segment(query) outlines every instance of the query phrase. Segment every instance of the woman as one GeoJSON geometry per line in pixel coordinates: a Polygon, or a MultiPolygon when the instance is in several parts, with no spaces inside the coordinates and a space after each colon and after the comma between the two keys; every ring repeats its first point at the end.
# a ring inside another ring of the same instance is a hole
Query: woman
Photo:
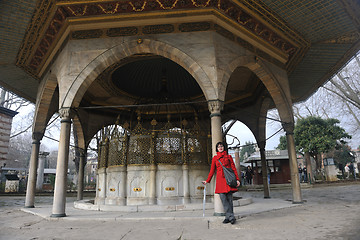
{"type": "Polygon", "coordinates": [[[222,167],[219,161],[220,160],[223,166],[228,168],[232,168],[236,176],[237,182],[237,187],[241,184],[232,158],[225,150],[225,144],[222,142],[217,142],[216,147],[217,155],[213,157],[210,171],[207,180],[202,182],[205,185],[210,182],[214,174],[216,168],[216,182],[215,193],[220,195],[221,200],[226,214],[223,223],[229,223],[234,224],[236,221],[233,211],[233,198],[232,194],[237,191],[237,188],[233,188],[227,185],[226,182],[222,167]]]}

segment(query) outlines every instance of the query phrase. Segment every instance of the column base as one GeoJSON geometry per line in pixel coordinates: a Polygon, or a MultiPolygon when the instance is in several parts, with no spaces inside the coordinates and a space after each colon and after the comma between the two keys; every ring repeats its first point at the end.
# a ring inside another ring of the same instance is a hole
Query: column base
{"type": "Polygon", "coordinates": [[[218,213],[214,212],[213,216],[225,216],[227,214],[223,213],[218,213]]]}
{"type": "Polygon", "coordinates": [[[77,201],[83,200],[83,192],[79,193],[81,192],[77,192],[77,201]]]}
{"type": "Polygon", "coordinates": [[[157,202],[156,198],[150,197],[148,201],[149,203],[149,205],[156,205],[157,203],[157,202]]]}
{"type": "Polygon", "coordinates": [[[31,206],[24,206],[24,208],[35,208],[35,206],[33,205],[31,206]]]}
{"type": "Polygon", "coordinates": [[[66,217],[66,214],[64,213],[62,214],[51,214],[50,216],[51,218],[55,218],[66,217]]]}
{"type": "Polygon", "coordinates": [[[299,201],[294,201],[291,203],[296,204],[303,204],[304,202],[303,201],[297,202],[299,201]]]}
{"type": "Polygon", "coordinates": [[[272,197],[268,196],[264,196],[264,199],[270,199],[272,197]]]}
{"type": "Polygon", "coordinates": [[[184,197],[183,199],[183,203],[186,204],[192,203],[191,202],[191,201],[190,197],[184,197]]]}

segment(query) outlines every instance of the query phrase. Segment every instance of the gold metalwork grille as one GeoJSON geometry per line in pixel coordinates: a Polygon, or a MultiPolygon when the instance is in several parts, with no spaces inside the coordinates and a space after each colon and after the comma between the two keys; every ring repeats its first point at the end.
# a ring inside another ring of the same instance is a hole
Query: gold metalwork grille
{"type": "Polygon", "coordinates": [[[188,136],[186,140],[186,151],[188,155],[189,163],[189,164],[198,165],[203,165],[208,163],[208,161],[207,156],[208,158],[207,149],[207,135],[203,132],[202,132],[200,127],[198,124],[197,118],[196,118],[194,126],[189,132],[188,136]]]}
{"type": "Polygon", "coordinates": [[[150,120],[148,119],[141,122],[139,116],[137,124],[133,129],[129,128],[129,124],[125,123],[122,127],[117,123],[111,127],[108,126],[101,131],[101,141],[99,145],[99,168],[121,165],[138,165],[161,164],[180,165],[184,164],[199,165],[205,165],[209,164],[209,157],[211,160],[211,141],[205,132],[201,130],[200,126],[198,125],[197,120],[189,122],[185,120],[171,123],[169,116],[167,122],[158,122],[154,119],[150,120]],[[186,130],[187,126],[191,130],[186,130]]]}
{"type": "Polygon", "coordinates": [[[111,135],[109,146],[108,166],[124,165],[126,164],[127,150],[128,136],[125,130],[119,126],[117,125],[116,125],[111,135]]]}
{"type": "Polygon", "coordinates": [[[187,140],[189,160],[188,159],[189,164],[197,165],[202,164],[200,165],[207,164],[207,151],[206,136],[204,139],[203,135],[200,139],[198,136],[190,136],[187,140]]]}
{"type": "Polygon", "coordinates": [[[168,133],[170,134],[162,135],[158,135],[156,139],[156,155],[155,153],[157,163],[161,164],[181,164],[183,163],[182,159],[181,148],[181,135],[172,133],[172,134],[168,133]]]}
{"type": "Polygon", "coordinates": [[[99,156],[98,169],[101,168],[105,168],[107,167],[108,153],[109,144],[107,138],[106,140],[101,142],[100,145],[100,151],[99,156]]]}
{"type": "Polygon", "coordinates": [[[156,144],[155,157],[158,164],[171,164],[176,165],[183,164],[182,153],[182,146],[181,142],[182,136],[180,128],[174,128],[169,120],[165,125],[162,131],[157,135],[156,140],[156,144]]]}
{"type": "Polygon", "coordinates": [[[141,123],[140,122],[140,118],[137,125],[131,133],[129,144],[128,153],[127,163],[130,164],[149,164],[151,163],[150,158],[150,154],[152,153],[151,146],[151,132],[143,128],[141,123]]]}

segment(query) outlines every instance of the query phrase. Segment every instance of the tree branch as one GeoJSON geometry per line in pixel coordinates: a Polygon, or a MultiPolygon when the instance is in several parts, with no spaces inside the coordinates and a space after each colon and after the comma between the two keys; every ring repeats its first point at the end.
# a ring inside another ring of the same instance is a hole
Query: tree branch
{"type": "Polygon", "coordinates": [[[346,102],[347,101],[353,105],[357,108],[359,108],[360,110],[360,105],[357,105],[357,103],[352,101],[352,100],[347,98],[343,96],[337,92],[327,87],[323,86],[323,88],[333,93],[342,99],[346,102]]]}
{"type": "Polygon", "coordinates": [[[11,138],[15,137],[25,132],[32,127],[32,124],[30,125],[25,129],[9,137],[11,138]]]}

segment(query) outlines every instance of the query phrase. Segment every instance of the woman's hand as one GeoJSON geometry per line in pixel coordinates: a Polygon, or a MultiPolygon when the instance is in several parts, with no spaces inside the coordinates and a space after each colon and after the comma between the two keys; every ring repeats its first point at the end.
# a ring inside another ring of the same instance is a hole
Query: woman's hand
{"type": "Polygon", "coordinates": [[[240,186],[240,182],[241,181],[237,180],[237,186],[235,187],[239,187],[240,186]]]}
{"type": "Polygon", "coordinates": [[[206,181],[202,181],[202,182],[205,186],[207,183],[206,181]]]}

